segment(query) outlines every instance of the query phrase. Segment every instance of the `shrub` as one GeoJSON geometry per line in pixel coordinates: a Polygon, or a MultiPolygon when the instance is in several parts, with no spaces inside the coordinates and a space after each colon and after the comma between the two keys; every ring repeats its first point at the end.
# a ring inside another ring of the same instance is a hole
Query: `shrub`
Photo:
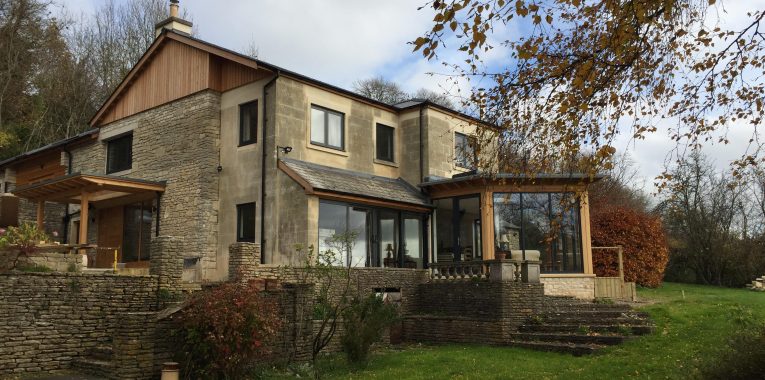
{"type": "Polygon", "coordinates": [[[765,371],[765,327],[760,329],[749,330],[736,336],[731,340],[726,348],[718,355],[705,361],[701,369],[701,378],[706,379],[734,380],[757,379],[763,378],[765,371]]]}
{"type": "MultiPolygon", "coordinates": [[[[657,287],[661,285],[668,259],[669,253],[666,239],[660,218],[632,209],[624,207],[600,208],[591,215],[591,234],[593,246],[623,246],[623,260],[625,280],[635,282],[641,286],[652,287],[657,287]]],[[[615,251],[593,250],[593,264],[595,273],[599,276],[618,276],[618,259],[615,251]]]]}
{"type": "Polygon", "coordinates": [[[241,378],[256,365],[258,360],[266,359],[270,353],[269,342],[272,342],[280,326],[278,306],[275,296],[266,294],[260,291],[261,287],[255,282],[247,283],[225,283],[213,289],[196,293],[175,319],[179,324],[173,335],[177,341],[183,367],[187,377],[212,379],[221,378],[241,378]]]}
{"type": "Polygon", "coordinates": [[[18,267],[19,270],[23,272],[27,272],[32,273],[32,272],[43,273],[53,272],[53,269],[50,268],[44,265],[38,264],[32,264],[28,265],[23,265],[18,267]]]}
{"type": "Polygon", "coordinates": [[[384,329],[391,326],[397,319],[398,315],[396,308],[392,305],[383,302],[382,298],[374,294],[365,297],[355,296],[343,313],[345,332],[341,339],[341,344],[349,363],[359,364],[366,363],[371,346],[376,342],[380,341],[384,329]]]}
{"type": "Polygon", "coordinates": [[[36,225],[31,223],[24,223],[18,227],[9,227],[0,234],[0,248],[12,247],[16,248],[17,252],[10,269],[15,269],[18,265],[21,257],[29,258],[30,254],[34,252],[38,244],[42,241],[50,241],[49,237],[42,231],[38,229],[36,225]]]}

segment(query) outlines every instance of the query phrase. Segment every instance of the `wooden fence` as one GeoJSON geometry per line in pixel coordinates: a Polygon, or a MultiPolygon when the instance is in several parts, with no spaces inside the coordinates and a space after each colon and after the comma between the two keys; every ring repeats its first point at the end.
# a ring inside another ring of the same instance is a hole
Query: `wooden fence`
{"type": "Polygon", "coordinates": [[[612,299],[637,301],[636,286],[634,282],[624,282],[623,257],[623,246],[617,246],[615,247],[592,247],[593,250],[609,250],[616,251],[618,258],[618,265],[619,277],[595,277],[595,298],[608,298],[612,299]]]}

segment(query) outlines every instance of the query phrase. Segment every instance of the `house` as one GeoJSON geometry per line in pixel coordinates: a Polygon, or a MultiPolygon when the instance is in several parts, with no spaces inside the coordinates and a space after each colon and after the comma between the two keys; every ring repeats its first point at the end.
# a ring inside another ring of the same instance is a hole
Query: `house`
{"type": "Polygon", "coordinates": [[[235,242],[259,242],[264,265],[299,264],[294,244],[312,244],[324,250],[326,236],[351,230],[358,233],[354,247],[341,257],[347,265],[418,270],[491,260],[500,254],[521,260],[539,260],[545,293],[593,298],[594,284],[586,186],[587,176],[571,174],[525,178],[502,173],[488,177],[472,169],[475,151],[472,135],[493,127],[470,116],[424,100],[415,99],[395,105],[386,104],[257,59],[253,59],[191,36],[191,23],[178,18],[177,4],[172,4],[170,18],[158,24],[156,40],[93,117],[88,132],[0,162],[0,181],[4,204],[18,203],[18,221],[33,221],[50,232],[57,231],[61,242],[97,246],[88,266],[112,267],[114,249],[122,266],[140,271],[151,261],[150,241],[159,234],[184,238],[184,275],[188,281],[225,279],[228,275],[228,246],[235,242]],[[555,240],[545,239],[553,227],[559,231],[555,240]]]}

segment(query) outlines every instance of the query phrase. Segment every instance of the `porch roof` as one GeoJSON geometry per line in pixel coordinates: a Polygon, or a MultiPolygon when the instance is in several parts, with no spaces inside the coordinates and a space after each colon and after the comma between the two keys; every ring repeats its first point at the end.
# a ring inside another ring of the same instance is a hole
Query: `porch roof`
{"type": "Polygon", "coordinates": [[[81,203],[83,194],[87,194],[87,201],[96,204],[108,202],[124,197],[139,198],[147,196],[153,197],[157,192],[164,192],[166,183],[114,176],[75,173],[62,176],[16,188],[12,193],[18,197],[38,201],[69,203],[81,203]]]}
{"type": "Polygon", "coordinates": [[[399,178],[395,179],[342,169],[335,168],[292,159],[281,158],[278,164],[280,169],[303,187],[307,193],[324,198],[349,201],[396,208],[415,208],[419,211],[427,211],[432,207],[427,197],[422,194],[416,187],[399,178]]]}

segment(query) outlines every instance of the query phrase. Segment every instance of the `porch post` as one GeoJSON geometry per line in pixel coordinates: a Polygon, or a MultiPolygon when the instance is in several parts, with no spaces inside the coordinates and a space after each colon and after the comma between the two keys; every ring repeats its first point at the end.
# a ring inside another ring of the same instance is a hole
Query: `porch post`
{"type": "Polygon", "coordinates": [[[495,258],[494,249],[494,232],[493,194],[490,188],[486,188],[481,193],[481,203],[482,201],[481,210],[481,230],[482,260],[492,260],[495,258]]]}
{"type": "Polygon", "coordinates": [[[85,192],[81,193],[80,214],[80,218],[79,241],[80,244],[87,244],[88,228],[88,222],[89,218],[88,211],[88,198],[89,194],[85,192]]]}
{"type": "Polygon", "coordinates": [[[36,221],[37,229],[42,231],[44,228],[44,213],[45,201],[43,200],[39,200],[38,202],[37,200],[36,221]]]}

